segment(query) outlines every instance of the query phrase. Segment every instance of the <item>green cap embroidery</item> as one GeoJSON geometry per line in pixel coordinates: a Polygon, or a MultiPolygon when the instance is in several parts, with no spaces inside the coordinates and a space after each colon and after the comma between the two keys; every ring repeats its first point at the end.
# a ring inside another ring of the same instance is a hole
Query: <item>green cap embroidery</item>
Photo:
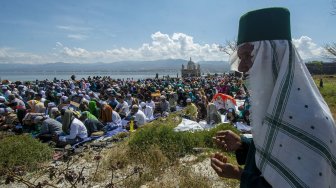
{"type": "Polygon", "coordinates": [[[245,14],[240,18],[238,36],[237,45],[247,42],[259,41],[266,40],[291,40],[290,21],[290,13],[288,9],[284,8],[279,8],[275,7],[273,8],[269,8],[261,9],[249,12],[245,14]]]}

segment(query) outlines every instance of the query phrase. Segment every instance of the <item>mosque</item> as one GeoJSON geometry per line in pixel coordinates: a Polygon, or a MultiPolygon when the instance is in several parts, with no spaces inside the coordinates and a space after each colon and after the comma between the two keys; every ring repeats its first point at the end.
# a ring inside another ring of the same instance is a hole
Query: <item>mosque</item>
{"type": "Polygon", "coordinates": [[[197,77],[201,76],[200,65],[192,61],[190,57],[190,61],[188,63],[186,69],[185,67],[182,63],[182,67],[181,72],[182,77],[197,77]]]}

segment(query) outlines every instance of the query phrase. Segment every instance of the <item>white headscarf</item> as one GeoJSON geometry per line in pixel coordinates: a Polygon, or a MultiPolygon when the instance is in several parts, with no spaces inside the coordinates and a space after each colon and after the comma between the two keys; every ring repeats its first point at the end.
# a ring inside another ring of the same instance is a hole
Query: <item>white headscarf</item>
{"type": "MultiPolygon", "coordinates": [[[[252,54],[254,63],[249,72],[249,84],[251,91],[251,124],[253,127],[253,139],[256,149],[256,164],[264,177],[273,187],[335,187],[336,183],[336,126],[328,106],[319,92],[313,80],[304,63],[299,56],[295,48],[290,41],[284,40],[275,40],[273,41],[264,41],[250,42],[254,47],[252,54]]],[[[233,61],[232,68],[236,69],[239,63],[237,56],[233,56],[233,61]]]]}

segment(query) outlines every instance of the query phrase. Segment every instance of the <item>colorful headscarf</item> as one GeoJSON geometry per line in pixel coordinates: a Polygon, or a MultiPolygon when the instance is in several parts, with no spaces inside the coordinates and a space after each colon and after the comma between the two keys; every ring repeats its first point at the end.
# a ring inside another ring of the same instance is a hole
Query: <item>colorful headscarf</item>
{"type": "Polygon", "coordinates": [[[89,104],[89,109],[90,113],[97,117],[98,118],[99,117],[97,103],[96,105],[96,101],[90,101],[89,104]]]}
{"type": "Polygon", "coordinates": [[[82,115],[85,114],[87,118],[87,119],[94,120],[98,120],[95,116],[88,111],[86,111],[82,112],[82,115]]]}
{"type": "Polygon", "coordinates": [[[112,107],[108,106],[110,105],[105,104],[101,109],[101,114],[100,112],[101,116],[100,115],[101,119],[101,120],[103,123],[112,122],[112,114],[113,110],[112,107]]]}

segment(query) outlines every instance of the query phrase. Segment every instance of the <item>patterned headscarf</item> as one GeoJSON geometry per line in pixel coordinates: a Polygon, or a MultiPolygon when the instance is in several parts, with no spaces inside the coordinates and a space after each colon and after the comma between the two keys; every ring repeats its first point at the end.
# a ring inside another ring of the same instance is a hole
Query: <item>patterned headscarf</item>
{"type": "MultiPolygon", "coordinates": [[[[258,168],[266,180],[274,187],[334,187],[336,183],[336,129],[334,120],[328,107],[315,84],[303,61],[301,59],[291,41],[285,40],[266,40],[262,41],[250,42],[255,47],[252,53],[253,59],[253,65],[249,72],[249,84],[251,91],[251,115],[253,130],[253,140],[256,148],[255,161],[258,168]]],[[[239,61],[233,62],[233,67],[237,67],[239,61]]]]}
{"type": "Polygon", "coordinates": [[[69,134],[70,132],[70,126],[72,122],[75,118],[73,115],[73,112],[70,110],[66,110],[62,116],[62,129],[64,133],[69,134]]]}

